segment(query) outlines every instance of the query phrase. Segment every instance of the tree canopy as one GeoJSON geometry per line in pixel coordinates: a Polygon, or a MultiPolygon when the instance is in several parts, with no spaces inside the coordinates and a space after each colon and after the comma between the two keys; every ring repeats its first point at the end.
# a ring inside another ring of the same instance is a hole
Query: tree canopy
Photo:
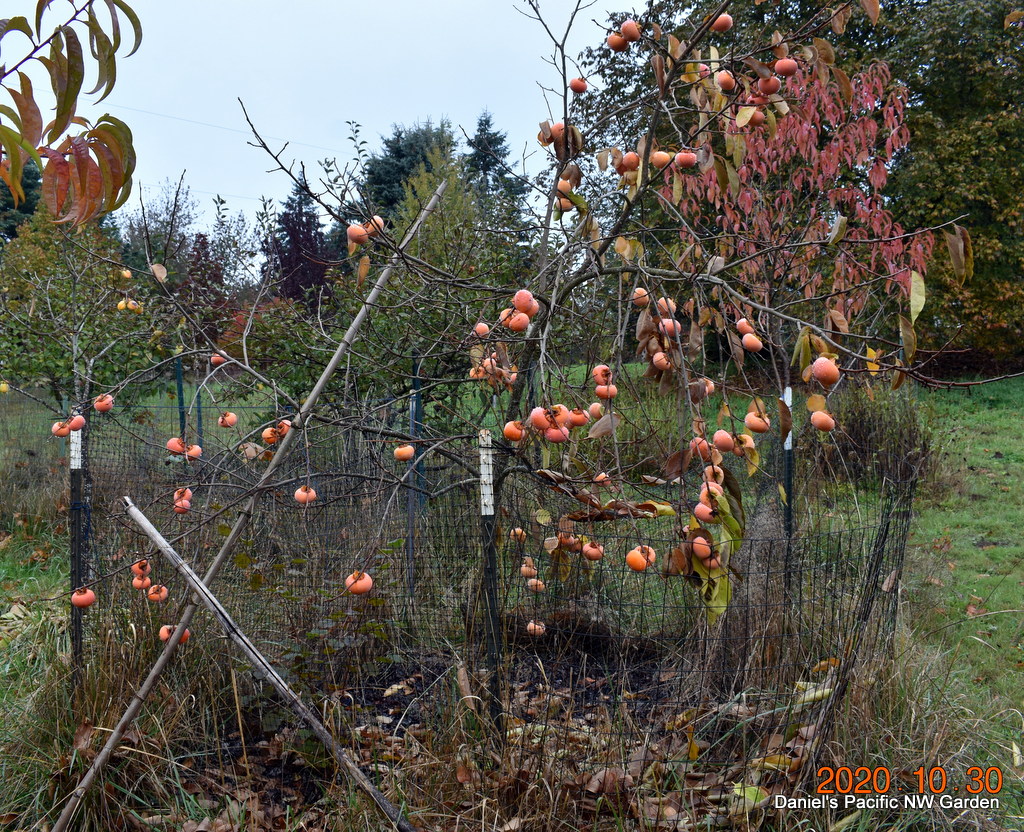
{"type": "Polygon", "coordinates": [[[395,124],[391,136],[383,139],[381,152],[373,155],[366,161],[362,186],[376,212],[388,218],[395,214],[403,198],[405,184],[421,165],[430,169],[430,150],[440,147],[444,153],[455,146],[455,137],[449,122],[443,120],[436,126],[429,120],[409,127],[395,124]]]}

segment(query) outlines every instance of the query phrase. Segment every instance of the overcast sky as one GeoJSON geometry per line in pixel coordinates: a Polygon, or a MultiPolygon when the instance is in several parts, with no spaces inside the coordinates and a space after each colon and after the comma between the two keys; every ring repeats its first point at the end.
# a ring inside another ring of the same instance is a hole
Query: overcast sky
{"type": "MultiPolygon", "coordinates": [[[[271,159],[246,143],[251,140],[237,99],[241,99],[262,134],[291,142],[285,155],[315,167],[316,160],[335,156],[341,163],[353,157],[347,121],[357,121],[372,151],[395,124],[446,118],[472,135],[478,115],[487,108],[497,128],[507,132],[514,156],[537,152],[537,124],[549,115],[541,86],[560,87],[559,76],[547,61],[554,49],[543,28],[505,0],[394,0],[356,3],[349,0],[292,0],[288,3],[228,0],[131,0],[144,28],[143,45],[133,57],[119,60],[116,88],[98,108],[83,104],[79,112],[93,119],[107,111],[131,125],[138,155],[135,204],[139,185],[148,191],[181,174],[202,206],[208,207],[214,193],[226,197],[230,208],[254,215],[261,194],[282,200],[291,189],[283,174],[267,174],[271,159]]],[[[602,0],[579,16],[569,50],[574,56],[584,45],[602,40],[606,33],[592,21],[606,19],[602,0]]],[[[543,0],[543,13],[554,31],[563,32],[572,0],[543,0]]]]}

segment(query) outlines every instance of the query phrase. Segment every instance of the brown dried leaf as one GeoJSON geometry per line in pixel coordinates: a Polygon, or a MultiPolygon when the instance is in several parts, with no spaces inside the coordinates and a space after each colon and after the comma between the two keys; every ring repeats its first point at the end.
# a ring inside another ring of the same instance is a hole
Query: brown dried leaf
{"type": "Polygon", "coordinates": [[[899,325],[905,361],[908,365],[912,363],[917,350],[917,338],[912,323],[900,314],[899,319],[899,325]]]}
{"type": "Polygon", "coordinates": [[[784,442],[792,429],[792,415],[790,409],[783,399],[779,398],[778,403],[780,437],[780,441],[784,442]]]}
{"type": "Polygon", "coordinates": [[[78,727],[75,732],[73,740],[73,748],[81,752],[86,751],[89,747],[94,730],[93,724],[88,720],[83,720],[78,727]]]}
{"type": "Polygon", "coordinates": [[[830,43],[820,38],[814,37],[813,42],[818,52],[821,61],[830,66],[834,65],[835,61],[835,53],[830,43]]]}
{"type": "Polygon", "coordinates": [[[733,359],[736,363],[738,367],[742,368],[745,357],[745,352],[740,338],[733,330],[727,330],[727,336],[733,359]]]}
{"type": "Polygon", "coordinates": [[[688,540],[681,547],[673,547],[665,561],[664,574],[668,576],[690,575],[692,571],[692,567],[690,555],[690,545],[688,540]]]}
{"type": "Polygon", "coordinates": [[[674,453],[666,460],[664,468],[666,479],[673,480],[681,476],[689,466],[692,458],[692,451],[688,447],[674,453]]]}
{"type": "Polygon", "coordinates": [[[635,329],[635,336],[638,343],[643,344],[651,337],[657,335],[657,329],[650,311],[648,307],[645,307],[638,317],[635,329]]]}
{"type": "Polygon", "coordinates": [[[846,317],[840,310],[834,308],[829,310],[826,323],[829,328],[837,330],[845,334],[849,334],[850,330],[848,321],[846,317]]]}
{"type": "Polygon", "coordinates": [[[742,62],[749,67],[754,70],[758,77],[766,79],[772,77],[773,73],[772,69],[765,64],[752,57],[745,57],[742,62]]]}
{"type": "Polygon", "coordinates": [[[841,97],[848,106],[852,103],[853,95],[853,90],[851,82],[847,74],[837,66],[832,66],[832,73],[839,87],[841,97]]]}
{"type": "Polygon", "coordinates": [[[656,53],[651,57],[651,63],[657,84],[662,95],[665,95],[666,83],[665,64],[664,59],[661,55],[656,53]]]}
{"type": "Polygon", "coordinates": [[[537,476],[554,483],[566,483],[572,481],[569,477],[557,471],[549,469],[539,469],[534,472],[537,476]]]}
{"type": "Polygon", "coordinates": [[[588,439],[600,438],[612,434],[621,421],[621,417],[619,413],[615,412],[607,413],[595,422],[588,431],[588,439]]]}

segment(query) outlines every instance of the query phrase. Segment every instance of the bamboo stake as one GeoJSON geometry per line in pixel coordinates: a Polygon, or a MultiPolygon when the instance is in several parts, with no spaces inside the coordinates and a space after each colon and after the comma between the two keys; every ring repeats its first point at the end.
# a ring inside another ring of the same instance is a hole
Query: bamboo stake
{"type": "Polygon", "coordinates": [[[201,603],[217,618],[227,635],[242,651],[258,673],[267,679],[281,695],[295,714],[307,724],[330,752],[340,766],[347,771],[358,787],[371,797],[380,809],[401,832],[415,832],[415,829],[396,807],[378,790],[331,734],[317,716],[290,687],[277,670],[242,631],[214,594],[181,557],[129,497],[124,497],[123,501],[130,517],[184,578],[201,603]]]}
{"type": "MultiPolygon", "coordinates": [[[[350,348],[401,258],[400,254],[415,236],[426,217],[434,210],[446,190],[447,182],[442,180],[432,197],[409,229],[386,267],[379,276],[370,292],[295,418],[292,429],[285,435],[215,558],[203,578],[203,584],[210,584],[229,557],[252,515],[262,490],[271,480],[312,411],[318,399],[350,348]]],[[[134,694],[124,714],[111,733],[90,767],[70,796],[51,832],[65,832],[84,796],[108,761],[124,733],[135,718],[169,662],[183,633],[198,608],[194,600],[185,607],[181,619],[147,677],[134,694]]]]}

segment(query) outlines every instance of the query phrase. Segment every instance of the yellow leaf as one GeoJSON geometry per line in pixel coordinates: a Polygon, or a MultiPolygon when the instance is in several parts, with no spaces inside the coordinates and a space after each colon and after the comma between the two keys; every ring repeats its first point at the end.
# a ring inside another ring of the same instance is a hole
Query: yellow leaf
{"type": "Polygon", "coordinates": [[[757,109],[756,107],[750,106],[744,106],[739,109],[736,118],[736,128],[744,128],[750,121],[757,109]]]}
{"type": "Polygon", "coordinates": [[[833,688],[827,688],[819,689],[817,688],[806,691],[796,698],[794,702],[794,707],[798,707],[826,700],[833,692],[833,688]]]}
{"type": "Polygon", "coordinates": [[[834,245],[842,240],[845,236],[848,223],[848,218],[840,214],[834,221],[827,239],[827,245],[834,245]]]}
{"type": "Polygon", "coordinates": [[[748,810],[756,808],[760,804],[770,798],[770,794],[764,789],[759,786],[736,783],[733,787],[735,797],[743,804],[743,808],[748,810]]]}
{"type": "Polygon", "coordinates": [[[745,450],[745,456],[747,463],[748,477],[753,477],[758,472],[760,465],[760,455],[756,448],[749,448],[745,450]]]}
{"type": "Polygon", "coordinates": [[[759,770],[776,771],[789,771],[793,759],[784,754],[774,754],[751,761],[752,767],[759,770]]]}
{"type": "Polygon", "coordinates": [[[871,376],[876,376],[880,368],[879,364],[875,363],[874,359],[878,357],[879,353],[872,348],[868,347],[866,350],[866,354],[868,358],[867,364],[867,368],[871,376]]]}
{"type": "Polygon", "coordinates": [[[915,322],[926,301],[926,291],[923,277],[917,271],[911,271],[911,277],[910,300],[910,320],[912,324],[915,322]]]}
{"type": "Polygon", "coordinates": [[[821,411],[826,409],[826,400],[824,396],[820,394],[813,394],[806,400],[806,409],[810,412],[821,411]]]}
{"type": "Polygon", "coordinates": [[[699,755],[699,747],[693,739],[694,729],[693,725],[691,724],[686,727],[686,733],[688,741],[688,758],[691,762],[696,760],[699,755]]]}

